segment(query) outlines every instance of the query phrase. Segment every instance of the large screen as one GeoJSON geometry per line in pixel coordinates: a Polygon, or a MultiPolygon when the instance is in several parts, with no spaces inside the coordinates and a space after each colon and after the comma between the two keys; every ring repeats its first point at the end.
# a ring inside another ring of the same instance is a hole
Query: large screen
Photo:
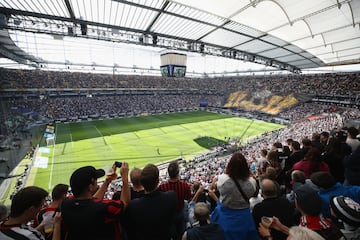
{"type": "Polygon", "coordinates": [[[170,65],[165,65],[160,67],[162,77],[185,77],[186,71],[186,66],[170,65]]]}
{"type": "Polygon", "coordinates": [[[161,75],[164,77],[169,77],[169,75],[168,66],[162,66],[160,67],[161,73],[161,75]]]}
{"type": "Polygon", "coordinates": [[[173,69],[174,77],[185,77],[186,70],[186,66],[174,66],[174,71],[173,69]]]}

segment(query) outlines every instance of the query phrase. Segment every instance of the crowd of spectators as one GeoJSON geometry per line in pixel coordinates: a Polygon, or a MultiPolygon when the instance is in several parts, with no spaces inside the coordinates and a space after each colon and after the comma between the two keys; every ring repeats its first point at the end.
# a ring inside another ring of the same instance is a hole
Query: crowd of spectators
{"type": "Polygon", "coordinates": [[[170,110],[185,109],[191,109],[199,107],[200,101],[205,98],[211,106],[221,107],[223,102],[223,97],[219,95],[153,95],[127,95],[80,97],[62,97],[41,99],[37,98],[19,99],[11,99],[9,104],[15,104],[24,108],[30,109],[49,119],[54,120],[64,118],[69,119],[73,117],[90,116],[100,116],[116,114],[117,115],[125,115],[137,113],[160,112],[165,112],[170,110]]]}
{"type": "Polygon", "coordinates": [[[89,73],[61,72],[34,70],[20,70],[0,69],[0,74],[3,78],[1,84],[1,89],[9,89],[13,88],[18,89],[36,88],[45,89],[61,89],[70,88],[74,89],[85,88],[130,88],[177,89],[200,89],[207,90],[214,89],[221,93],[228,93],[229,91],[244,90],[242,91],[266,90],[277,93],[294,93],[316,95],[322,94],[327,95],[357,95],[360,90],[360,73],[335,73],[304,75],[270,75],[260,76],[256,75],[250,76],[223,77],[215,78],[171,78],[152,76],[124,75],[97,74],[89,73]]]}
{"type": "MultiPolygon", "coordinates": [[[[319,119],[298,121],[290,127],[265,134],[256,141],[246,144],[241,151],[229,155],[213,154],[185,162],[174,161],[167,165],[167,171],[162,174],[155,165],[149,164],[142,169],[134,169],[137,177],[130,174],[132,185],[127,182],[129,167],[125,162],[120,169],[121,178],[114,179],[111,175],[107,175],[106,180],[98,187],[97,179],[105,175],[105,171],[88,166],[77,169],[70,178],[71,191],[66,199],[62,201],[60,209],[50,208],[45,201],[46,192],[34,187],[27,187],[17,193],[14,197],[9,217],[0,224],[0,235],[5,239],[11,234],[32,234],[33,239],[43,239],[50,236],[55,240],[73,236],[80,238],[95,239],[100,237],[104,239],[143,239],[150,236],[160,239],[197,239],[196,236],[204,236],[208,239],[285,239],[290,235],[294,239],[358,239],[360,235],[360,186],[356,181],[360,176],[358,171],[356,177],[347,174],[346,168],[357,169],[359,163],[350,160],[360,152],[359,129],[352,127],[344,127],[342,116],[333,113],[319,119]],[[344,164],[343,180],[339,180],[328,154],[338,147],[342,145],[343,153],[340,165],[344,164]],[[54,212],[62,211],[52,216],[52,235],[45,231],[46,219],[29,226],[32,219],[36,219],[43,204],[42,214],[49,209],[54,212]],[[19,199],[25,196],[39,199],[17,213],[19,199]],[[272,177],[262,173],[261,167],[269,168],[274,167],[276,163],[282,173],[272,177]],[[130,193],[135,191],[135,184],[144,192],[136,197],[130,193]],[[356,149],[352,149],[346,142],[358,142],[356,149]],[[302,157],[294,161],[292,156],[298,152],[302,157]],[[254,171],[250,171],[252,162],[256,162],[254,171]],[[38,211],[24,211],[34,206],[38,211]],[[21,219],[22,225],[14,224],[21,219]],[[83,211],[91,207],[91,211],[83,211]],[[118,182],[117,188],[112,187],[118,182]],[[90,225],[92,230],[86,230],[90,225]],[[120,194],[114,194],[121,190],[120,194]],[[33,196],[37,192],[39,196],[33,196]]],[[[65,188],[61,195],[66,194],[67,188],[64,184],[65,188]]]]}
{"type": "Polygon", "coordinates": [[[308,103],[302,103],[288,110],[279,113],[279,116],[282,118],[288,119],[292,121],[295,121],[303,119],[311,116],[316,115],[327,112],[331,108],[329,107],[331,106],[317,103],[310,103],[306,102],[308,103]]]}
{"type": "MultiPolygon", "coordinates": [[[[61,214],[52,215],[53,236],[46,231],[46,219],[29,227],[29,222],[38,217],[38,213],[45,205],[47,192],[37,187],[27,187],[14,194],[10,214],[0,225],[0,239],[9,239],[15,235],[24,235],[33,239],[65,239],[64,234],[73,239],[146,239],[197,239],[198,234],[207,234],[207,239],[285,239],[289,235],[293,238],[306,235],[310,239],[356,239],[360,238],[360,199],[359,172],[360,141],[356,139],[360,133],[356,127],[343,126],[348,120],[360,119],[360,110],[343,108],[328,112],[329,106],[312,103],[303,103],[283,113],[292,122],[285,128],[264,134],[241,144],[241,152],[223,156],[217,150],[182,163],[172,162],[167,167],[167,171],[162,173],[157,166],[150,164],[139,170],[140,184],[145,193],[132,198],[128,179],[129,167],[125,162],[120,169],[120,178],[115,180],[108,175],[99,188],[97,179],[105,175],[104,171],[88,166],[80,168],[74,172],[70,180],[71,196],[61,202],[61,214]],[[209,210],[200,205],[196,202],[205,202],[209,210]],[[194,216],[194,222],[188,219],[194,216]]],[[[169,78],[101,75],[78,73],[12,70],[0,69],[0,73],[6,79],[1,84],[1,88],[113,88],[117,87],[136,88],[180,88],[217,89],[218,95],[165,94],[159,95],[129,95],[9,99],[8,105],[15,104],[20,108],[31,109],[50,119],[67,118],[83,116],[159,111],[173,109],[198,107],[200,100],[207,99],[210,106],[222,107],[224,93],[236,89],[267,89],[273,92],[289,92],[311,94],[357,94],[360,89],[359,73],[341,74],[274,76],[258,77],[254,76],[208,79],[169,78]]],[[[53,213],[60,210],[52,208],[53,213]]]]}

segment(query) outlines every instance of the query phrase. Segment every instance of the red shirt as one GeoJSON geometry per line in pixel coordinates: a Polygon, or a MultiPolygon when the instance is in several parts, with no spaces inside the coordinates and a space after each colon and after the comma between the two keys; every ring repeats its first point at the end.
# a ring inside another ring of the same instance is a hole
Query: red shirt
{"type": "Polygon", "coordinates": [[[160,185],[159,188],[160,190],[164,192],[168,191],[172,191],[171,190],[175,192],[177,197],[177,206],[176,208],[178,212],[182,210],[184,207],[184,200],[189,200],[191,197],[191,191],[190,187],[187,183],[183,181],[178,180],[175,182],[171,182],[169,181],[160,185]]]}
{"type": "MultiPolygon", "coordinates": [[[[310,161],[306,161],[302,160],[294,164],[293,169],[294,170],[299,170],[303,172],[304,172],[306,178],[308,179],[310,178],[312,173],[314,172],[311,168],[311,163],[310,161]]],[[[330,172],[329,166],[324,162],[320,162],[319,165],[318,171],[323,171],[330,172]]]]}

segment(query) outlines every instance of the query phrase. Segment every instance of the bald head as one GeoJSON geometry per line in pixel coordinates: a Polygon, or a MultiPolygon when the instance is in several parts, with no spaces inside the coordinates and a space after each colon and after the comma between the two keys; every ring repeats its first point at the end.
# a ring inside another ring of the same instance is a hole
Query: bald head
{"type": "Polygon", "coordinates": [[[261,183],[261,193],[265,199],[267,198],[271,198],[278,197],[279,189],[279,188],[278,184],[273,181],[269,179],[263,179],[261,183]]]}

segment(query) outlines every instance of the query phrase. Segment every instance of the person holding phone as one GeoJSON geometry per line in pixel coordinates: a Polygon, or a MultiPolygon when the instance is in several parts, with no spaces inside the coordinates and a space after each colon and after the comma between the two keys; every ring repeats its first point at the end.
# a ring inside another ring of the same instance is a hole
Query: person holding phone
{"type": "Polygon", "coordinates": [[[120,174],[123,184],[120,200],[104,200],[104,195],[109,185],[113,179],[109,175],[99,189],[97,179],[105,175],[105,171],[101,169],[96,169],[92,166],[88,166],[82,167],[74,171],[70,179],[70,184],[74,197],[66,199],[61,203],[61,214],[63,225],[68,236],[68,240],[80,239],[95,240],[101,239],[108,240],[121,239],[120,223],[120,219],[125,209],[130,201],[130,192],[128,176],[129,170],[128,163],[123,162],[120,170],[120,174]]]}

